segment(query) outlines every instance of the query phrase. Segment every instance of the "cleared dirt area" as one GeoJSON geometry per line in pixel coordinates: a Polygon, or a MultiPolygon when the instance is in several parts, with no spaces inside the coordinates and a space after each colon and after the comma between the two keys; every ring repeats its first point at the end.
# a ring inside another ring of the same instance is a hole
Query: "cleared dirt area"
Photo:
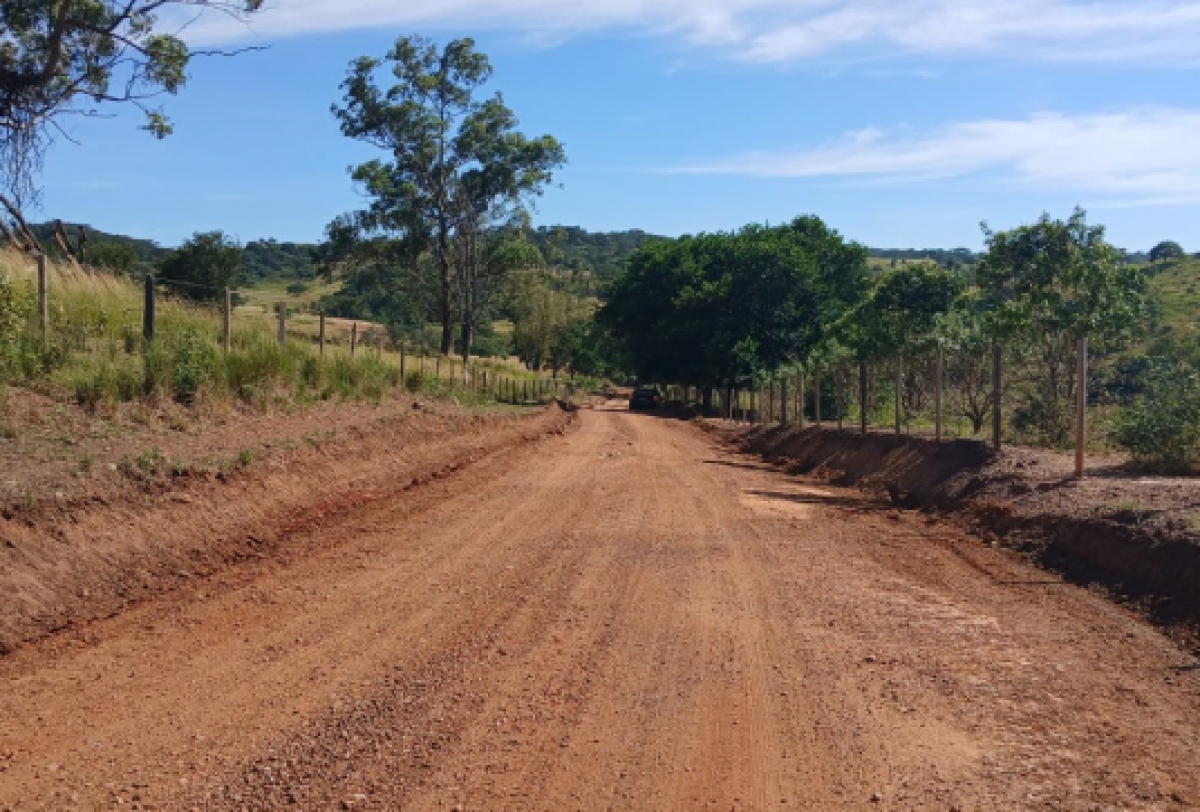
{"type": "Polygon", "coordinates": [[[1200,807],[1200,670],[1195,660],[1132,615],[928,516],[894,510],[859,493],[786,476],[753,459],[722,449],[690,425],[612,406],[582,413],[578,430],[488,456],[423,487],[294,527],[290,536],[312,553],[256,570],[253,578],[208,578],[109,618],[20,649],[0,662],[0,809],[747,810],[1170,810],[1200,807]]]}

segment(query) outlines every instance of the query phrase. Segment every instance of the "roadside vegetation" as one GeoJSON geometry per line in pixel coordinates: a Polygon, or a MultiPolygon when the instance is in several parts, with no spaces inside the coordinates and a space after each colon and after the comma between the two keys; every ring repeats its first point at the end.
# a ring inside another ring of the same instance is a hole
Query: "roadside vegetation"
{"type": "MultiPolygon", "coordinates": [[[[949,433],[979,437],[993,422],[992,362],[997,347],[1003,358],[1003,431],[1010,441],[1039,447],[1066,448],[1071,441],[1079,382],[1077,344],[1089,340],[1088,402],[1090,441],[1095,448],[1130,452],[1140,468],[1176,472],[1194,470],[1200,460],[1200,417],[1194,383],[1200,376],[1200,340],[1193,323],[1200,301],[1196,263],[1171,241],[1154,248],[1149,263],[1133,261],[1106,241],[1104,230],[1078,209],[1063,221],[1045,215],[1033,223],[1000,233],[985,229],[986,251],[980,255],[950,251],[942,260],[880,256],[844,239],[813,216],[787,224],[653,242],[641,248],[615,282],[597,318],[608,334],[608,354],[638,379],[695,389],[706,406],[735,392],[782,393],[784,383],[808,382],[805,415],[830,421],[866,421],[890,426],[896,417],[906,432],[931,429],[936,357],[942,355],[944,405],[949,433]],[[867,371],[867,401],[859,404],[860,370],[867,371]]],[[[752,405],[745,394],[734,397],[740,409],[752,405]]]]}
{"type": "Polygon", "coordinates": [[[219,313],[204,304],[171,296],[158,302],[155,340],[146,343],[142,335],[142,288],[129,279],[102,273],[79,273],[66,266],[51,266],[49,330],[44,338],[38,321],[35,273],[26,259],[10,252],[0,252],[0,390],[19,385],[96,411],[134,400],[172,401],[189,406],[237,402],[258,408],[307,404],[329,399],[378,401],[398,387],[481,402],[488,396],[466,391],[444,377],[414,369],[402,379],[399,366],[390,359],[366,351],[353,358],[338,351],[321,356],[316,345],[291,340],[281,347],[275,335],[254,323],[234,329],[230,352],[223,351],[219,313]]]}

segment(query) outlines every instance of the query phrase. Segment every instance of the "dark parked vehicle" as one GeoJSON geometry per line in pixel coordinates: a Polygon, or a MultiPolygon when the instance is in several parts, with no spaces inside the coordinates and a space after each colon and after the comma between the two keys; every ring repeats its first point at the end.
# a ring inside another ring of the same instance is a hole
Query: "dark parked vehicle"
{"type": "Polygon", "coordinates": [[[655,388],[640,388],[635,389],[629,400],[629,410],[650,409],[657,409],[661,408],[663,401],[661,394],[655,388]]]}

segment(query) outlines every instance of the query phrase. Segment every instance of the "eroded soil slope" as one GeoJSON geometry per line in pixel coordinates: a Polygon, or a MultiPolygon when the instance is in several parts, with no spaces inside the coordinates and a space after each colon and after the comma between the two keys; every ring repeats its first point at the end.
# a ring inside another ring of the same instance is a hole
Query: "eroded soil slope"
{"type": "MultiPolygon", "coordinates": [[[[315,535],[306,546],[294,543],[292,529],[375,500],[388,498],[500,450],[567,429],[572,417],[554,406],[543,411],[469,410],[404,396],[375,405],[329,405],[287,414],[235,413],[176,429],[157,420],[125,425],[114,419],[87,421],[93,428],[78,435],[73,454],[93,448],[99,459],[84,475],[68,478],[47,437],[28,431],[19,440],[31,456],[10,455],[7,475],[37,486],[38,499],[0,502],[0,652],[73,623],[113,613],[132,602],[184,584],[238,562],[270,561],[325,542],[315,535]]],[[[64,411],[63,420],[83,420],[78,412],[64,411]]]]}

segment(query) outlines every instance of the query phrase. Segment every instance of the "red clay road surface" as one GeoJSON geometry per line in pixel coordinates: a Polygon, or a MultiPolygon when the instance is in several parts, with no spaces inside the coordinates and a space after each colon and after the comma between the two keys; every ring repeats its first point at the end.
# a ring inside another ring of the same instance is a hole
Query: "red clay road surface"
{"type": "Polygon", "coordinates": [[[0,810],[50,810],[1168,810],[1200,808],[1200,676],[1194,659],[1119,609],[920,514],[900,514],[858,495],[792,479],[719,448],[689,424],[631,413],[616,405],[582,414],[578,431],[495,457],[392,503],[374,505],[306,531],[330,542],[309,558],[207,582],[0,659],[0,810]]]}

